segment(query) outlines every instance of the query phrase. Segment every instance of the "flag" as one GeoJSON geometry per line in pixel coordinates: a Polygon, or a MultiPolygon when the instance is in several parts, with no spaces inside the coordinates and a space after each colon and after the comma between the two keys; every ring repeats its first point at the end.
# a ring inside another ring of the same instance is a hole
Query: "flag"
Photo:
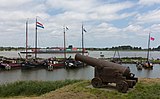
{"type": "Polygon", "coordinates": [[[84,29],[83,27],[83,31],[86,32],[88,32],[84,29]]]}
{"type": "Polygon", "coordinates": [[[150,40],[154,41],[156,39],[154,37],[150,37],[150,40]]]}
{"type": "Polygon", "coordinates": [[[36,26],[44,29],[44,28],[43,24],[39,23],[41,22],[36,22],[36,26]]]}
{"type": "Polygon", "coordinates": [[[66,29],[67,30],[69,30],[67,26],[66,29]]]}

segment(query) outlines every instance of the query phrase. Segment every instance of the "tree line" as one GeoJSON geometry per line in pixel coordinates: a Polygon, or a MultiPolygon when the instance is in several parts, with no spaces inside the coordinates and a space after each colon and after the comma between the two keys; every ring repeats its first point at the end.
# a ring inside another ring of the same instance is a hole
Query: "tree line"
{"type": "MultiPolygon", "coordinates": [[[[106,50],[110,51],[115,50],[127,50],[130,51],[128,50],[135,51],[141,51],[145,50],[144,51],[149,49],[144,48],[144,49],[141,47],[133,47],[129,45],[125,45],[127,46],[119,46],[108,48],[110,47],[102,48],[86,48],[86,50],[98,50],[96,51],[101,50],[101,51],[106,50]]],[[[151,48],[148,50],[155,51],[160,51],[160,46],[156,47],[158,48],[151,48]]]]}
{"type": "MultiPolygon", "coordinates": [[[[147,50],[149,49],[144,49],[141,47],[133,47],[129,45],[125,45],[127,46],[117,46],[109,48],[110,47],[100,48],[95,48],[97,47],[91,48],[86,48],[86,50],[90,50],[99,51],[97,50],[104,51],[102,50],[106,51],[119,50],[129,50],[127,51],[132,50],[139,51],[143,50],[147,50]]],[[[21,50],[25,50],[25,47],[0,47],[0,51],[9,51],[16,50],[14,51],[21,50]]],[[[148,50],[156,51],[160,51],[160,46],[156,47],[158,48],[151,48],[148,50]]],[[[45,47],[48,48],[52,48],[50,47],[45,47]]],[[[33,48],[28,48],[31,49],[33,48]]]]}

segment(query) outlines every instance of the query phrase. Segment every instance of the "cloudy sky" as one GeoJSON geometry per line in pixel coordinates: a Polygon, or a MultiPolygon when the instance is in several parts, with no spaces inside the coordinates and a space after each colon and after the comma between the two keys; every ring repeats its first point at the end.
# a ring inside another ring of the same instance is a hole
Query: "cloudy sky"
{"type": "Polygon", "coordinates": [[[66,26],[70,29],[66,32],[66,36],[67,46],[72,45],[76,47],[81,47],[81,26],[83,22],[84,28],[88,31],[84,34],[85,42],[85,47],[109,47],[123,45],[128,45],[141,47],[146,48],[148,39],[148,34],[151,33],[151,36],[155,38],[155,40],[151,42],[151,47],[156,47],[160,45],[160,0],[0,0],[0,46],[11,46],[16,47],[21,46],[25,46],[25,23],[28,18],[29,22],[29,45],[34,48],[35,42],[34,44],[35,38],[35,21],[37,16],[38,21],[44,24],[45,29],[38,28],[38,47],[46,47],[59,46],[59,47],[63,46],[63,27],[66,26]]]}

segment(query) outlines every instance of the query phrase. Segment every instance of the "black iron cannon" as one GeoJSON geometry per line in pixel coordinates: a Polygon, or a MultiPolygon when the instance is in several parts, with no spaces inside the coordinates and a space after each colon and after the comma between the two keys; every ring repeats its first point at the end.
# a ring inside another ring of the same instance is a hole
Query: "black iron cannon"
{"type": "Polygon", "coordinates": [[[98,88],[104,86],[102,85],[107,85],[109,83],[116,83],[116,88],[117,88],[119,92],[123,92],[123,93],[127,92],[128,88],[133,88],[133,87],[136,83],[138,80],[138,78],[135,78],[133,73],[130,73],[130,71],[129,67],[122,66],[122,65],[107,61],[94,58],[86,56],[84,56],[80,54],[76,54],[75,59],[79,61],[83,62],[94,67],[95,67],[95,76],[92,80],[91,82],[92,86],[98,88]]]}

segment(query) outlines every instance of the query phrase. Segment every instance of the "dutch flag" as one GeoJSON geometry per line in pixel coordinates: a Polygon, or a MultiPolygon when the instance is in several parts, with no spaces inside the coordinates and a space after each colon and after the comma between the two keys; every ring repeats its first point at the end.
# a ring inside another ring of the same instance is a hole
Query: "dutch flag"
{"type": "Polygon", "coordinates": [[[39,23],[41,22],[36,22],[36,26],[44,29],[44,28],[43,24],[39,23]]]}

